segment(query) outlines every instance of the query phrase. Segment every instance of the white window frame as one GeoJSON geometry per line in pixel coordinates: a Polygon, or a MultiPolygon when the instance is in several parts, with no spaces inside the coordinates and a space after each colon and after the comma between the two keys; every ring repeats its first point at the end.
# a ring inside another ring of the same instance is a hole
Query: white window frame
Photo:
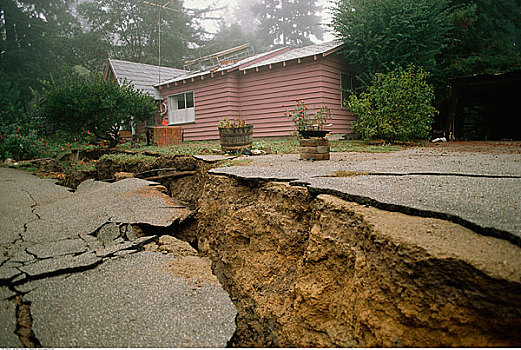
{"type": "Polygon", "coordinates": [[[168,107],[169,125],[177,125],[182,124],[193,123],[196,121],[195,114],[195,108],[194,91],[187,91],[168,96],[168,107]],[[187,107],[187,94],[192,94],[193,107],[187,107]],[[179,97],[184,95],[184,108],[179,108],[179,97]]]}

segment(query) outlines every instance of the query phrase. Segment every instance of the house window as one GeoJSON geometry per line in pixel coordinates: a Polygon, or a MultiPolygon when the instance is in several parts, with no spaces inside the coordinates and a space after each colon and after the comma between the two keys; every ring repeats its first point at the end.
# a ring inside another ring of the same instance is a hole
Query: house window
{"type": "Polygon", "coordinates": [[[341,73],[341,91],[342,103],[342,107],[347,108],[347,105],[346,101],[349,97],[351,94],[355,93],[355,92],[358,87],[359,86],[357,76],[351,73],[341,73]]]}
{"type": "Polygon", "coordinates": [[[181,124],[195,122],[194,94],[190,91],[174,95],[168,97],[169,124],[181,124]]]}

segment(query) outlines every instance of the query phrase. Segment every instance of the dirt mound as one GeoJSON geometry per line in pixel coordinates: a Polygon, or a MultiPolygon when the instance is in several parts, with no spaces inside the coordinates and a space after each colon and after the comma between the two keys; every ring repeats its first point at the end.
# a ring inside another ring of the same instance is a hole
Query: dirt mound
{"type": "Polygon", "coordinates": [[[239,311],[238,328],[231,345],[245,347],[270,346],[295,347],[346,347],[351,346],[374,347],[511,346],[520,344],[521,314],[521,248],[499,239],[481,236],[461,226],[441,220],[415,217],[362,206],[325,195],[312,198],[306,188],[280,183],[239,181],[221,176],[210,176],[199,202],[198,231],[200,252],[212,259],[214,271],[234,300],[239,311]]]}

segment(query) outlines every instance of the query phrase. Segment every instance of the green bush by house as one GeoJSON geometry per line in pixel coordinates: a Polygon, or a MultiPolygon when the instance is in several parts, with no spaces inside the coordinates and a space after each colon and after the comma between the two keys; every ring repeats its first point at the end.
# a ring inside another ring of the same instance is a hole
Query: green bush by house
{"type": "Polygon", "coordinates": [[[377,73],[373,76],[372,85],[358,96],[352,94],[347,102],[350,110],[359,118],[354,124],[354,129],[367,139],[383,139],[391,143],[397,140],[405,141],[428,138],[434,117],[437,111],[432,105],[434,97],[434,89],[426,80],[429,74],[420,67],[410,65],[407,69],[398,68],[386,74],[377,73]]]}

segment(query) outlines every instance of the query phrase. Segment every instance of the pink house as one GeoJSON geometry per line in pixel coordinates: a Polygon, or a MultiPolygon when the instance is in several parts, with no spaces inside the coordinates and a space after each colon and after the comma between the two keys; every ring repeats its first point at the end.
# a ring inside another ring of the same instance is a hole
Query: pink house
{"type": "Polygon", "coordinates": [[[296,99],[302,99],[311,108],[329,107],[334,112],[330,129],[333,134],[346,134],[351,132],[351,123],[355,117],[341,104],[346,91],[352,88],[353,68],[344,61],[339,53],[343,44],[337,41],[294,49],[283,48],[237,60],[222,61],[209,69],[193,72],[164,81],[156,85],[168,107],[168,118],[169,124],[183,127],[185,140],[203,140],[219,138],[217,126],[221,118],[241,118],[254,125],[254,137],[288,136],[293,129],[291,122],[284,116],[284,112],[294,106],[296,99]]]}

